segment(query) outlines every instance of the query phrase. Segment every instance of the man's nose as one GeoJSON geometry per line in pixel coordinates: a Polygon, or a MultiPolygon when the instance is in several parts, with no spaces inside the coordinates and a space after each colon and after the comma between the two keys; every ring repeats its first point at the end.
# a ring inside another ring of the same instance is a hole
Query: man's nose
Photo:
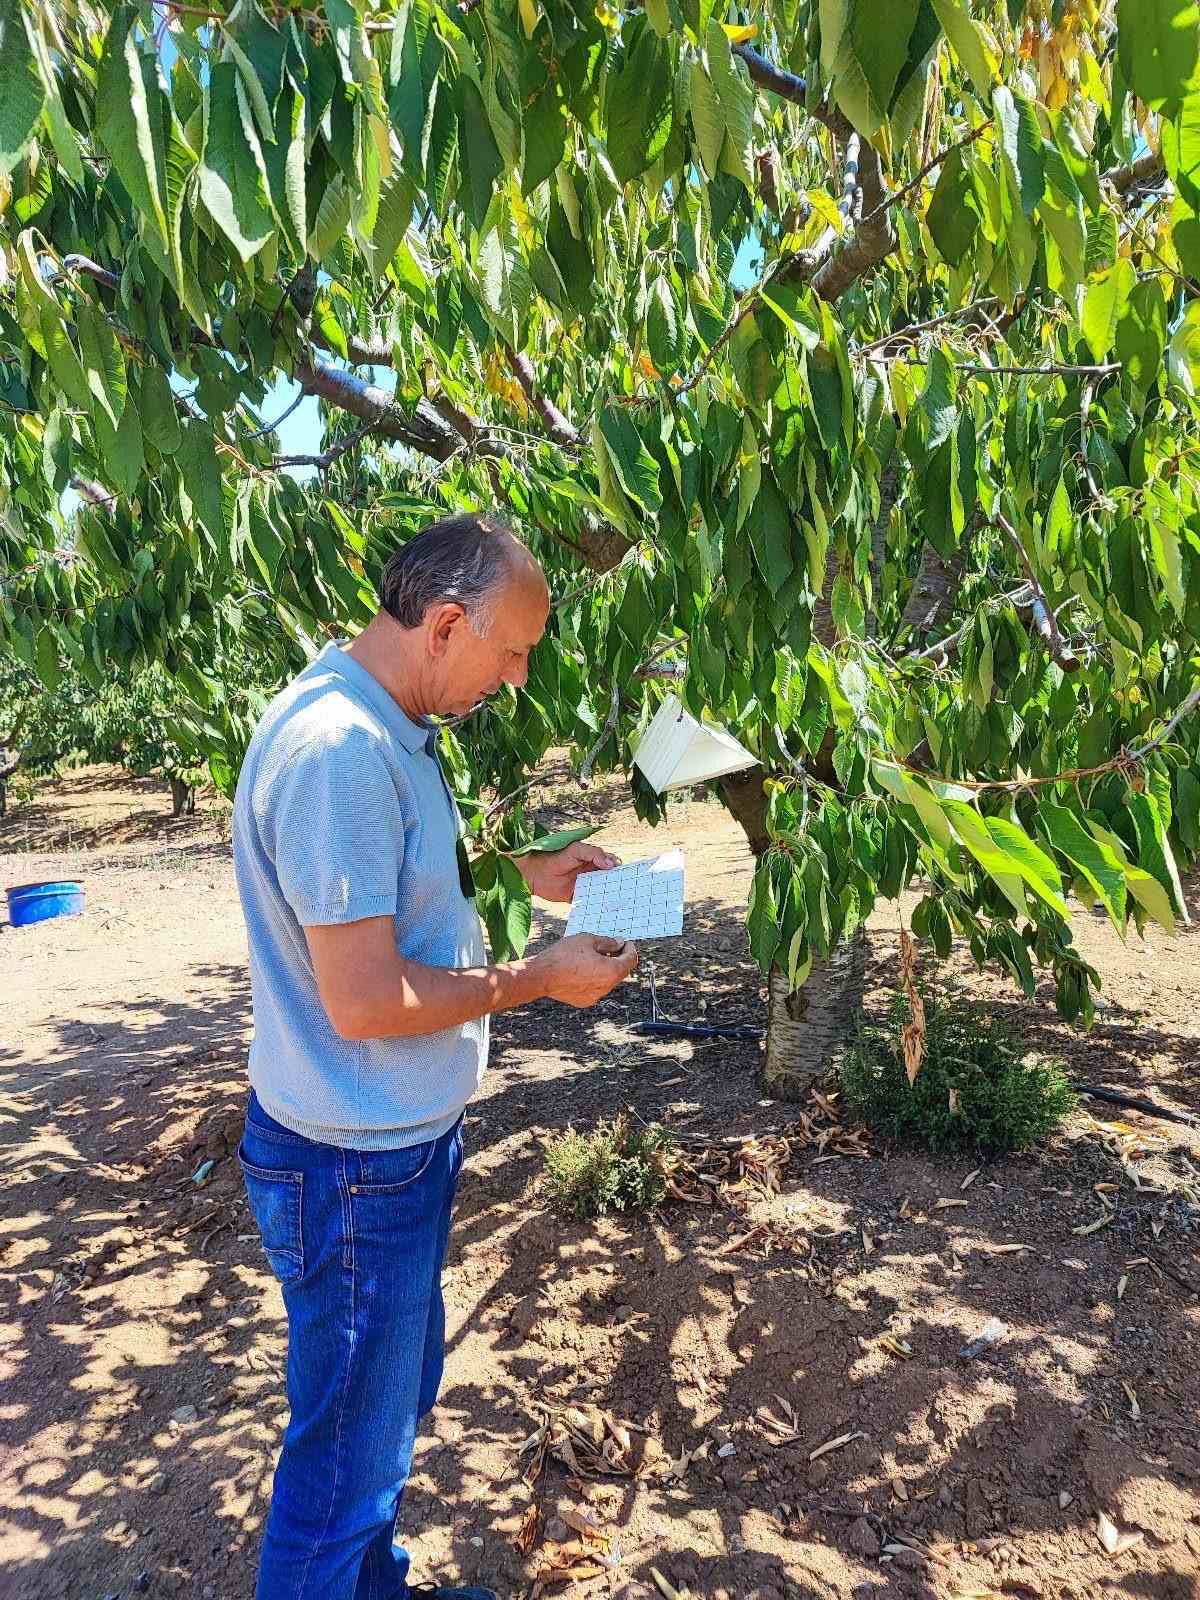
{"type": "Polygon", "coordinates": [[[528,678],[528,661],[524,660],[508,670],[505,674],[505,680],[515,688],[519,689],[524,687],[528,678]]]}

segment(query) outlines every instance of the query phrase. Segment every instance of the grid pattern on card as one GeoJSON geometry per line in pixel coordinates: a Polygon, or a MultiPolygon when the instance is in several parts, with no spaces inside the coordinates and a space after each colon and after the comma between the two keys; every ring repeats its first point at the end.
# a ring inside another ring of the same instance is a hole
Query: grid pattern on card
{"type": "Polygon", "coordinates": [[[566,934],[586,933],[637,941],[683,934],[684,875],[683,852],[678,850],[614,869],[583,874],[577,879],[566,934]]]}

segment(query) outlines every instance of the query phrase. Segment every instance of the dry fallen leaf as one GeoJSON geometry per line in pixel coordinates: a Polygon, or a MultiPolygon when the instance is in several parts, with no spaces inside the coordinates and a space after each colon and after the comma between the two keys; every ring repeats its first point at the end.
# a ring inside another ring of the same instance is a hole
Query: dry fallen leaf
{"type": "Polygon", "coordinates": [[[1116,1292],[1116,1297],[1118,1302],[1122,1300],[1128,1283],[1128,1274],[1123,1274],[1118,1281],[1116,1292]]]}
{"type": "Polygon", "coordinates": [[[1023,1243],[1009,1243],[995,1246],[992,1253],[997,1254],[1004,1254],[1020,1252],[1032,1248],[1023,1243]]]}
{"type": "Polygon", "coordinates": [[[1122,1380],[1122,1386],[1130,1402],[1130,1414],[1132,1419],[1136,1420],[1140,1419],[1141,1411],[1136,1395],[1131,1385],[1126,1381],[1122,1380]]]}
{"type": "Polygon", "coordinates": [[[523,1555],[528,1555],[536,1544],[538,1531],[539,1517],[538,1506],[532,1502],[527,1508],[520,1527],[513,1541],[518,1551],[523,1555]]]}
{"type": "Polygon", "coordinates": [[[869,1255],[874,1251],[874,1242],[872,1237],[864,1226],[861,1231],[864,1254],[869,1255]]]}
{"type": "Polygon", "coordinates": [[[1065,1510],[1073,1503],[1074,1497],[1069,1491],[1063,1490],[1059,1492],[1058,1502],[1061,1510],[1065,1510]]]}
{"type": "Polygon", "coordinates": [[[1077,1236],[1085,1236],[1093,1234],[1109,1224],[1113,1219],[1114,1213],[1110,1212],[1088,1224],[1077,1227],[1072,1230],[1073,1234],[1077,1236]]]}
{"type": "Polygon", "coordinates": [[[836,1450],[857,1439],[867,1437],[865,1433],[858,1431],[844,1434],[821,1445],[811,1452],[807,1460],[811,1463],[826,1454],[836,1450]]]}
{"type": "Polygon", "coordinates": [[[979,1176],[982,1170],[981,1168],[977,1168],[967,1175],[960,1186],[960,1189],[965,1191],[979,1176]]]}
{"type": "Polygon", "coordinates": [[[935,1203],[934,1209],[944,1209],[960,1207],[965,1207],[969,1204],[968,1200],[956,1199],[939,1198],[935,1203]]]}
{"type": "Polygon", "coordinates": [[[661,1573],[657,1568],[651,1567],[650,1574],[660,1593],[664,1596],[664,1600],[683,1600],[683,1596],[661,1573]]]}
{"type": "Polygon", "coordinates": [[[895,1336],[883,1334],[878,1343],[885,1349],[891,1353],[906,1359],[912,1357],[913,1351],[910,1345],[905,1341],[895,1336]]]}
{"type": "Polygon", "coordinates": [[[1114,1557],[1140,1544],[1144,1536],[1141,1532],[1122,1534],[1102,1510],[1097,1516],[1097,1530],[1100,1541],[1107,1554],[1114,1557]]]}
{"type": "Polygon", "coordinates": [[[892,1490],[897,1499],[903,1503],[907,1503],[909,1498],[907,1489],[903,1481],[899,1479],[892,1479],[891,1484],[892,1490]]]}

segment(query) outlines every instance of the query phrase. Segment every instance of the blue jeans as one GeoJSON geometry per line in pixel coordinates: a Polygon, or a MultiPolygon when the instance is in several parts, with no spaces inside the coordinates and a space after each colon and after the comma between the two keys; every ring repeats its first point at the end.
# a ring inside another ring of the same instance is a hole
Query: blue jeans
{"type": "Polygon", "coordinates": [[[282,1287],[288,1322],[287,1392],[291,1413],[276,1471],[260,1561],[256,1600],[402,1600],[407,1594],[408,1555],[393,1541],[396,1516],[411,1464],[418,1423],[436,1401],[444,1363],[444,1312],[440,1276],[462,1157],[461,1122],[436,1141],[394,1151],[359,1151],[318,1144],[289,1131],[268,1116],[252,1094],[240,1154],[246,1186],[270,1264],[282,1287]]]}

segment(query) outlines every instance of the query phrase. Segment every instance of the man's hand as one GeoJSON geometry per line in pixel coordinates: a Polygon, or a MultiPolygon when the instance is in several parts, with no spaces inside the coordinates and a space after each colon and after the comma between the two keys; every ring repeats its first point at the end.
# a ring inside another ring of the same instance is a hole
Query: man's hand
{"type": "Polygon", "coordinates": [[[562,850],[548,854],[534,852],[515,858],[515,864],[528,884],[532,893],[545,901],[569,903],[573,897],[576,880],[581,873],[616,868],[620,859],[599,848],[583,842],[576,842],[562,850]]]}
{"type": "Polygon", "coordinates": [[[532,959],[541,986],[548,997],[577,1008],[586,1008],[594,1005],[634,971],[638,964],[638,952],[633,944],[590,934],[577,934],[564,939],[532,959]]]}

